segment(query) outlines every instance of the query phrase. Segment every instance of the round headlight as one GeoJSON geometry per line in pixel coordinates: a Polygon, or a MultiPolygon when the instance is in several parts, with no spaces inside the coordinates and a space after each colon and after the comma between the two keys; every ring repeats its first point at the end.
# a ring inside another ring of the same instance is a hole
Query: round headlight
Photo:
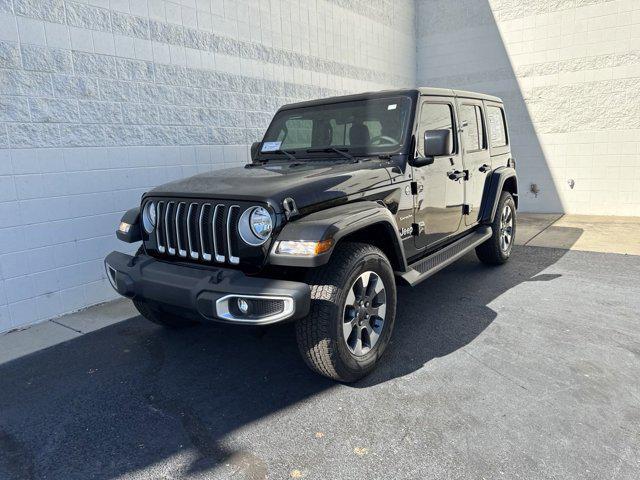
{"type": "Polygon", "coordinates": [[[252,232],[259,238],[262,240],[266,240],[271,233],[273,226],[271,217],[266,209],[262,207],[255,207],[250,216],[250,224],[252,232]]]}
{"type": "Polygon", "coordinates": [[[249,245],[254,246],[261,246],[269,237],[273,228],[273,224],[271,216],[265,208],[261,207],[253,207],[244,211],[239,220],[238,226],[238,230],[243,241],[249,245]]]}
{"type": "Polygon", "coordinates": [[[145,232],[149,234],[153,232],[155,228],[156,224],[156,206],[154,202],[149,202],[143,207],[142,221],[145,232]]]}

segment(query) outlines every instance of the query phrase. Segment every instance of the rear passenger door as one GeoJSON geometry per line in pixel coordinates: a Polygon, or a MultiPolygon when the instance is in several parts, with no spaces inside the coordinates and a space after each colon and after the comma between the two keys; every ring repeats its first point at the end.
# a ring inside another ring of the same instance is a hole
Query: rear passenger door
{"type": "Polygon", "coordinates": [[[465,184],[465,204],[469,214],[465,216],[465,225],[470,226],[477,223],[480,210],[486,177],[491,172],[491,161],[487,141],[485,114],[482,100],[462,98],[457,98],[459,125],[461,132],[461,141],[463,152],[463,159],[464,167],[467,172],[467,180],[465,184]]]}

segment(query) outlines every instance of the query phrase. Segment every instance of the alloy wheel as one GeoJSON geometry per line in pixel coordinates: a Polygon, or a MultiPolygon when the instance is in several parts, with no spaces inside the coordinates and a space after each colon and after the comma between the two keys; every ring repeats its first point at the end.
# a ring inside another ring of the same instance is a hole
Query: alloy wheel
{"type": "Polygon", "coordinates": [[[503,252],[507,252],[511,246],[513,238],[513,221],[514,223],[513,212],[511,206],[507,204],[504,208],[501,214],[500,225],[500,247],[503,252]]]}
{"type": "Polygon", "coordinates": [[[386,311],[386,295],[384,283],[381,277],[373,271],[366,271],[357,278],[349,290],[346,300],[343,317],[343,337],[350,352],[356,356],[364,356],[373,349],[379,340],[384,327],[386,311]]]}

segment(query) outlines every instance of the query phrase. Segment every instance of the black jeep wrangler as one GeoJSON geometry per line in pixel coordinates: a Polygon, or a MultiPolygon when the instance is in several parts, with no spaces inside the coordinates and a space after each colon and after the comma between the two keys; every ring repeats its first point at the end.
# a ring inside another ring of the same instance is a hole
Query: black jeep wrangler
{"type": "Polygon", "coordinates": [[[502,265],[511,254],[516,229],[517,181],[502,100],[482,94],[444,89],[424,88],[360,94],[286,105],[277,111],[262,141],[251,147],[252,162],[244,167],[220,170],[165,184],[143,195],[140,206],[127,211],[116,234],[123,242],[143,242],[135,257],[112,251],[105,260],[107,276],[119,294],[131,298],[143,317],[168,327],[181,327],[205,320],[250,325],[295,321],[299,348],[306,364],[318,373],[342,382],[356,381],[371,371],[387,346],[393,330],[396,310],[396,281],[415,285],[473,249],[482,262],[502,265]]]}

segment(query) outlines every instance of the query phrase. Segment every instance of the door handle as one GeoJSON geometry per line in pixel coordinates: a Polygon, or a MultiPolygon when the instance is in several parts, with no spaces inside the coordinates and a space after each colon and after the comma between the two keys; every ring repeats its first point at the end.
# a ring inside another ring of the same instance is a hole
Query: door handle
{"type": "Polygon", "coordinates": [[[491,168],[491,166],[487,164],[483,164],[479,169],[480,172],[484,173],[490,170],[491,168]]]}
{"type": "Polygon", "coordinates": [[[448,178],[455,181],[458,180],[467,178],[466,177],[466,172],[464,171],[460,171],[456,170],[454,171],[447,172],[447,174],[448,178]]]}

